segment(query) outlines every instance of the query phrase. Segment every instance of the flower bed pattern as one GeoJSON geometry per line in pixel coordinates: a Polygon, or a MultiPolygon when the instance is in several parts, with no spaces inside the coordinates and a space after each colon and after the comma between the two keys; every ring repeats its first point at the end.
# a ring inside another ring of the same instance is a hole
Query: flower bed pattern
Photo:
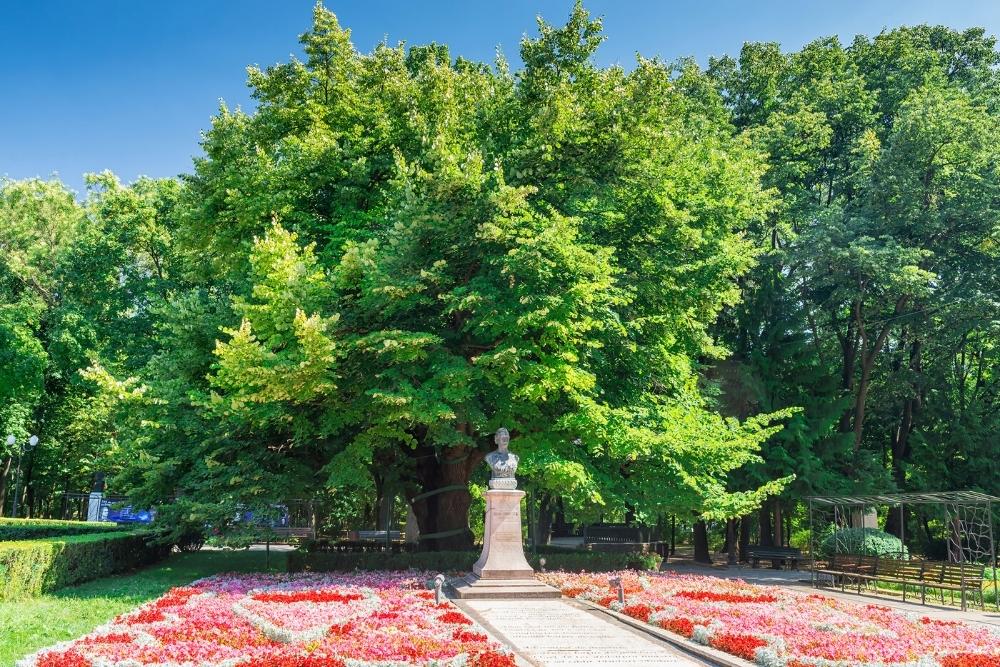
{"type": "Polygon", "coordinates": [[[699,642],[768,667],[1000,667],[1000,635],[987,627],[955,622],[933,620],[918,614],[906,614],[880,605],[857,603],[821,595],[753,585],[739,580],[671,574],[644,574],[628,571],[608,574],[547,573],[540,576],[568,596],[588,600],[699,642]],[[609,577],[621,576],[626,602],[622,606],[609,586],[609,577]]]}
{"type": "Polygon", "coordinates": [[[373,572],[341,575],[222,575],[200,580],[187,587],[171,589],[165,596],[119,617],[82,638],[42,650],[18,662],[18,667],[139,667],[147,665],[195,667],[343,667],[417,665],[441,667],[515,667],[514,659],[452,604],[435,604],[433,594],[422,587],[427,577],[419,574],[373,572]]]}

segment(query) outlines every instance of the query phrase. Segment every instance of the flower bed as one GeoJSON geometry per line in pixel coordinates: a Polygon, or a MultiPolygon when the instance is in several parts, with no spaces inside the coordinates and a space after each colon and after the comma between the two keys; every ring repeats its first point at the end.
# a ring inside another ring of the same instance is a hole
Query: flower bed
{"type": "Polygon", "coordinates": [[[419,665],[485,667],[514,667],[513,657],[493,641],[464,614],[449,603],[435,604],[433,593],[424,589],[420,574],[375,572],[337,575],[222,575],[201,580],[186,587],[173,589],[164,596],[119,617],[82,638],[42,650],[20,661],[17,667],[138,667],[145,665],[196,667],[341,667],[419,665]]]}
{"type": "Polygon", "coordinates": [[[565,595],[588,600],[683,636],[768,667],[1000,667],[1000,635],[986,627],[954,622],[933,620],[918,614],[907,614],[882,606],[847,601],[822,595],[754,585],[738,580],[671,574],[645,574],[628,571],[612,574],[547,573],[540,576],[548,583],[561,589],[565,595]],[[620,604],[608,581],[611,576],[621,576],[625,593],[625,605],[620,604]]]}

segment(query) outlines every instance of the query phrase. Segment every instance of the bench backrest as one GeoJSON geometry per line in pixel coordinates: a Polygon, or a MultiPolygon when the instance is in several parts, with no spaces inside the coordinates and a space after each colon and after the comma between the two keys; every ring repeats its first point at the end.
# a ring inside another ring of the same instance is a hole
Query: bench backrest
{"type": "Polygon", "coordinates": [[[801,557],[802,554],[800,549],[792,547],[778,547],[756,546],[751,546],[746,550],[750,556],[761,556],[766,557],[770,556],[787,557],[801,557]]]}
{"type": "Polygon", "coordinates": [[[937,581],[944,584],[958,585],[980,581],[984,578],[985,566],[973,563],[940,563],[940,577],[937,581]]]}
{"type": "Polygon", "coordinates": [[[926,577],[926,562],[917,560],[882,559],[879,564],[880,572],[889,575],[906,580],[919,581],[926,577]]]}
{"type": "Polygon", "coordinates": [[[585,528],[584,539],[586,543],[632,543],[643,542],[642,531],[639,527],[617,526],[589,526],[585,528]]]}

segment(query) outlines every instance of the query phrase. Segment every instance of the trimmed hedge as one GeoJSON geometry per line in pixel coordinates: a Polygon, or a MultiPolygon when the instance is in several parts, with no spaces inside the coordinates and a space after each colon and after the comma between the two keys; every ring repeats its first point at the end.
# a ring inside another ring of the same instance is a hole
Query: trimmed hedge
{"type": "Polygon", "coordinates": [[[822,539],[818,549],[821,556],[827,557],[836,552],[839,545],[841,553],[858,554],[896,558],[909,559],[908,550],[896,536],[875,528],[845,528],[833,532],[822,539]]]}
{"type": "Polygon", "coordinates": [[[153,543],[149,532],[116,532],[93,534],[0,543],[0,600],[20,599],[33,596],[59,588],[149,564],[166,556],[171,548],[153,543]]]}
{"type": "Polygon", "coordinates": [[[130,527],[107,522],[92,522],[11,518],[0,518],[0,542],[16,540],[29,540],[50,537],[104,533],[120,530],[129,530],[130,527]]]}
{"type": "MultiPolygon", "coordinates": [[[[299,550],[288,554],[288,572],[315,571],[391,570],[414,569],[445,572],[468,572],[479,557],[481,552],[455,551],[399,553],[306,552],[299,550]]],[[[550,553],[537,556],[528,554],[529,563],[538,570],[540,557],[546,560],[545,570],[587,571],[596,572],[629,569],[658,569],[662,558],[655,554],[635,554],[575,551],[564,553],[550,553]]]]}

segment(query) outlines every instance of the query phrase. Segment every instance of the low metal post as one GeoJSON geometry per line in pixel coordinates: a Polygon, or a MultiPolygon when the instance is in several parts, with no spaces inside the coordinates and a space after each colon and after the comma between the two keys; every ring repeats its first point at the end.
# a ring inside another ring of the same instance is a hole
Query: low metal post
{"type": "Polygon", "coordinates": [[[435,604],[440,606],[441,602],[442,587],[445,581],[445,578],[443,574],[438,574],[433,581],[435,596],[435,604]]]}
{"type": "Polygon", "coordinates": [[[618,601],[621,605],[625,605],[625,597],[622,579],[619,577],[614,577],[609,579],[609,583],[611,587],[617,590],[617,595],[618,601]]]}

